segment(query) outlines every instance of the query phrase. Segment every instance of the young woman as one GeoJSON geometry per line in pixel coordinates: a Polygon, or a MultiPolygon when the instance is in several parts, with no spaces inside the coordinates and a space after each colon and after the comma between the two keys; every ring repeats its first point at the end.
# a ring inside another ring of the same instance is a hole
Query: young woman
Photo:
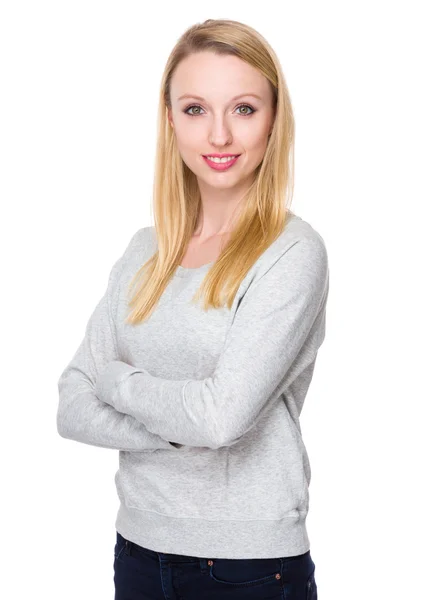
{"type": "Polygon", "coordinates": [[[119,449],[119,468],[114,478],[120,502],[117,518],[114,570],[115,600],[150,599],[219,600],[223,598],[317,600],[315,569],[306,528],[311,470],[300,427],[299,418],[325,331],[325,318],[329,280],[328,257],[321,234],[286,206],[286,191],[292,194],[294,125],[290,99],[279,62],[269,44],[253,28],[232,20],[208,20],[187,30],[173,49],[163,75],[160,101],[154,194],[155,227],[140,227],[112,269],[105,293],[88,321],[84,339],[59,379],[58,433],[64,437],[96,446],[119,449]]]}

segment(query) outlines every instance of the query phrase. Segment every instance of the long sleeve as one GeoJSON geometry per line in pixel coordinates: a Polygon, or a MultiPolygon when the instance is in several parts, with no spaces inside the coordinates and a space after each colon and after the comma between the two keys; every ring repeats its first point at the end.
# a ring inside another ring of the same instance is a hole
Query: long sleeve
{"type": "Polygon", "coordinates": [[[95,392],[99,398],[119,411],[133,416],[152,432],[167,440],[186,445],[208,447],[213,449],[234,444],[252,428],[265,409],[291,384],[304,368],[304,352],[307,365],[314,360],[324,337],[326,300],[329,286],[329,272],[326,248],[320,236],[310,235],[294,242],[261,274],[254,279],[241,300],[225,340],[224,346],[212,376],[201,380],[186,379],[172,380],[155,377],[146,370],[134,367],[118,360],[108,363],[98,379],[95,392]],[[301,351],[302,361],[295,360],[301,351]]]}
{"type": "Polygon", "coordinates": [[[115,263],[110,272],[107,289],[95,308],[87,323],[84,337],[71,360],[62,373],[58,381],[59,400],[57,412],[57,431],[61,437],[99,447],[136,452],[151,451],[158,449],[169,449],[176,451],[175,447],[155,433],[149,432],[143,423],[138,421],[132,416],[119,412],[109,405],[99,400],[95,393],[95,385],[99,372],[111,361],[119,359],[116,341],[112,326],[112,319],[110,302],[113,291],[124,262],[139,236],[140,229],[133,236],[124,253],[115,263]]]}

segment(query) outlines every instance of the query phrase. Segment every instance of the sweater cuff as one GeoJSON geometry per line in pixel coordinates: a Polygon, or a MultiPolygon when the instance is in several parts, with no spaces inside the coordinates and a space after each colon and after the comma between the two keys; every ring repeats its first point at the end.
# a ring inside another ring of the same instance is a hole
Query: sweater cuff
{"type": "Polygon", "coordinates": [[[99,374],[95,386],[95,392],[97,397],[102,401],[117,409],[119,396],[119,386],[131,373],[136,371],[135,368],[121,361],[110,361],[99,374]]]}

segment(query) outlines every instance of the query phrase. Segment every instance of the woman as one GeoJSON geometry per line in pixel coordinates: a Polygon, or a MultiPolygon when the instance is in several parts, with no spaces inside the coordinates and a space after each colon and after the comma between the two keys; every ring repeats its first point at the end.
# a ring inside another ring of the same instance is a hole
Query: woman
{"type": "Polygon", "coordinates": [[[291,103],[278,60],[268,43],[251,27],[231,20],[208,20],[185,31],[171,53],[162,80],[154,193],[155,227],[142,227],[134,234],[122,257],[112,266],[107,289],[88,322],[84,339],[59,380],[58,432],[62,437],[119,451],[119,467],[115,479],[120,505],[117,516],[114,567],[115,599],[156,599],[285,598],[291,600],[317,600],[315,569],[305,522],[309,505],[310,467],[300,428],[299,417],[313,373],[316,357],[324,338],[329,275],[327,252],[322,238],[309,224],[285,207],[286,190],[292,192],[294,127],[291,103]]]}

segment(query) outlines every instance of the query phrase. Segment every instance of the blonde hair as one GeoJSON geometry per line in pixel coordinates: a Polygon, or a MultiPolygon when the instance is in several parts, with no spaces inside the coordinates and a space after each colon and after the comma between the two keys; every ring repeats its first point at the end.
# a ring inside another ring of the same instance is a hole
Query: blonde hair
{"type": "Polygon", "coordinates": [[[128,305],[132,310],[125,321],[130,324],[139,324],[150,316],[183,257],[196,227],[200,209],[200,194],[195,174],[188,168],[179,154],[173,129],[168,121],[168,110],[171,106],[170,85],[173,74],[179,63],[191,54],[207,51],[220,55],[234,55],[255,68],[266,77],[271,86],[275,119],[263,160],[256,170],[254,181],[242,199],[238,218],[227,243],[205,277],[193,300],[203,297],[203,309],[218,308],[225,302],[230,309],[240,283],[254,263],[282,232],[288,220],[293,193],[294,161],[294,118],[289,94],[277,56],[263,37],[251,27],[237,21],[209,19],[192,26],[179,38],[168,59],[162,78],[158,114],[158,134],[153,191],[153,203],[158,250],[140,268],[129,285],[129,291],[139,283],[136,292],[128,305]],[[286,190],[289,199],[286,207],[286,190]]]}

